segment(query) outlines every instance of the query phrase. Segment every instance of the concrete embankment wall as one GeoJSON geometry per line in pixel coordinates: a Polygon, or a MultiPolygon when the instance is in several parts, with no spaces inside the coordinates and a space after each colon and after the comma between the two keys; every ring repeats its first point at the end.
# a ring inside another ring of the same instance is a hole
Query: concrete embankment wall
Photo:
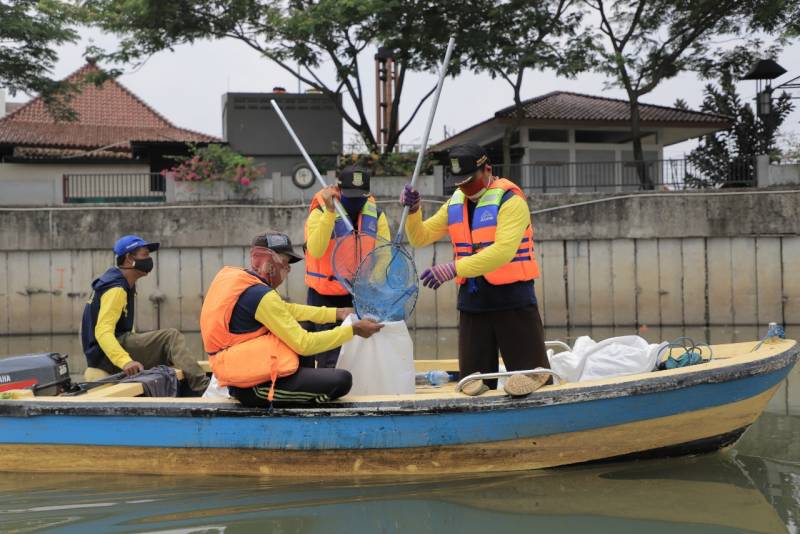
{"type": "MultiPolygon", "coordinates": [[[[537,250],[543,277],[535,284],[546,326],[705,325],[763,324],[772,320],[789,324],[800,324],[800,190],[721,193],[657,193],[614,197],[546,196],[532,200],[537,250]]],[[[138,283],[137,324],[139,331],[168,326],[196,332],[203,295],[215,273],[224,265],[240,265],[245,261],[250,237],[267,227],[287,231],[300,249],[306,208],[298,206],[153,206],[21,209],[0,209],[0,334],[76,334],[90,281],[112,264],[111,246],[117,237],[132,232],[163,243],[153,273],[138,283]]],[[[456,287],[449,283],[437,292],[423,288],[411,326],[425,328],[457,326],[456,287]]],[[[448,241],[415,251],[418,269],[452,258],[448,241]]],[[[297,264],[282,292],[293,301],[304,302],[303,263],[297,264]]],[[[395,228],[401,212],[397,206],[388,200],[384,205],[395,228]]],[[[423,207],[428,214],[440,205],[430,200],[423,207]]]]}

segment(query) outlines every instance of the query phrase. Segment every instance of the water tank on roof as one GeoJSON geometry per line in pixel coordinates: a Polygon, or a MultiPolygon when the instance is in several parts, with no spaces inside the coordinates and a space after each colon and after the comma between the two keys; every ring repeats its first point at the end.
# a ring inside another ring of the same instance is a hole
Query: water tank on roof
{"type": "Polygon", "coordinates": [[[335,156],[341,153],[343,136],[342,127],[342,118],[333,102],[324,94],[311,94],[276,92],[270,93],[227,93],[223,95],[223,136],[233,149],[245,155],[255,157],[273,157],[302,156],[289,136],[270,104],[270,99],[275,99],[300,138],[309,154],[313,156],[335,156]]]}

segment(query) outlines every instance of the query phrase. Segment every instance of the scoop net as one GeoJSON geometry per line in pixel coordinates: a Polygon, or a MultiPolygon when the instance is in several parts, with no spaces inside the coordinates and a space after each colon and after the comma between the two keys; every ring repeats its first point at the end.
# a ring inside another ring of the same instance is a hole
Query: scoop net
{"type": "Polygon", "coordinates": [[[390,242],[380,237],[354,231],[337,238],[332,252],[331,261],[335,277],[349,293],[354,294],[354,283],[358,269],[363,260],[376,248],[390,244],[390,242]]]}
{"type": "Polygon", "coordinates": [[[358,267],[353,280],[353,301],[356,314],[361,318],[369,318],[379,321],[399,321],[407,319],[413,313],[418,295],[418,283],[416,267],[412,258],[406,249],[386,241],[366,255],[358,267]]]}

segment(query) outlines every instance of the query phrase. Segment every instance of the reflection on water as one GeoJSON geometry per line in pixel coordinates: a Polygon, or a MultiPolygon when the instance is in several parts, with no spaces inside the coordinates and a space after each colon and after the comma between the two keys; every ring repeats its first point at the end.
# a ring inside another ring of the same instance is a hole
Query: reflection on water
{"type": "Polygon", "coordinates": [[[800,491],[800,467],[747,456],[719,453],[700,457],[570,468],[560,470],[427,481],[403,479],[346,481],[324,484],[296,482],[290,485],[269,480],[219,477],[191,478],[128,476],[7,475],[0,480],[0,521],[5,532],[29,532],[46,529],[51,532],[281,532],[285,533],[392,532],[569,532],[584,531],[617,533],[718,532],[754,532],[773,533],[795,530],[800,516],[785,496],[800,491]]]}
{"type": "MultiPolygon", "coordinates": [[[[293,484],[266,479],[211,477],[164,477],[1,474],[0,479],[0,532],[275,532],[480,532],[570,532],[581,531],[625,533],[696,532],[800,532],[800,367],[795,368],[769,405],[768,410],[730,451],[686,458],[577,467],[516,474],[424,480],[299,481],[293,484]]],[[[50,350],[70,353],[72,372],[82,372],[83,364],[78,336],[0,337],[0,356],[50,350]]],[[[765,327],[705,328],[653,328],[640,333],[652,343],[685,335],[714,343],[751,340],[763,335],[765,327]]],[[[448,358],[456,356],[457,336],[456,329],[414,331],[416,358],[448,358]]],[[[547,330],[547,338],[574,341],[575,336],[588,334],[597,339],[632,333],[630,329],[594,329],[587,331],[547,330]]],[[[200,355],[200,336],[188,333],[189,345],[200,355]]],[[[800,338],[800,327],[788,327],[787,337],[800,338]]]]}

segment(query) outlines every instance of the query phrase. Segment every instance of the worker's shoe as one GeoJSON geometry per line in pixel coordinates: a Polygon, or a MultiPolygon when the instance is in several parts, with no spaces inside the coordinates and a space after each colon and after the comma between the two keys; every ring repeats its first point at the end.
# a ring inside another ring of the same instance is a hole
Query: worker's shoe
{"type": "Polygon", "coordinates": [[[465,394],[471,396],[477,396],[481,395],[489,390],[488,386],[486,386],[482,380],[474,380],[464,385],[461,391],[465,394]]]}
{"type": "Polygon", "coordinates": [[[537,390],[545,384],[549,378],[548,374],[524,375],[513,375],[506,380],[504,387],[505,392],[512,397],[520,397],[528,395],[537,390]]]}

